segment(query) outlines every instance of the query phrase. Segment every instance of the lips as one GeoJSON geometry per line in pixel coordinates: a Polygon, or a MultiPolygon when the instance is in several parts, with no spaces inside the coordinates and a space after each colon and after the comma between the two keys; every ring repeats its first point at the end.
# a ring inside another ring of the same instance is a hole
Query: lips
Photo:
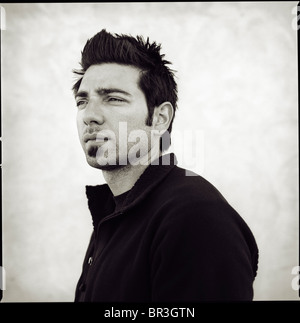
{"type": "Polygon", "coordinates": [[[102,134],[100,135],[99,133],[95,132],[93,133],[85,133],[83,136],[83,140],[86,144],[89,141],[106,142],[105,141],[109,140],[109,137],[102,134]]]}

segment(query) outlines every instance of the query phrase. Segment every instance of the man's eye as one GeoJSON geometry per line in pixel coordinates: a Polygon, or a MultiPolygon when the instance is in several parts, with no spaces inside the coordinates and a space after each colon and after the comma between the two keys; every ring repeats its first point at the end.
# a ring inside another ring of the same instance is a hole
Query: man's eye
{"type": "Polygon", "coordinates": [[[126,100],[119,98],[115,97],[112,97],[108,98],[108,101],[111,102],[123,102],[126,100]]]}
{"type": "Polygon", "coordinates": [[[86,103],[86,101],[81,100],[77,102],[76,103],[76,104],[78,108],[83,107],[86,103]]]}

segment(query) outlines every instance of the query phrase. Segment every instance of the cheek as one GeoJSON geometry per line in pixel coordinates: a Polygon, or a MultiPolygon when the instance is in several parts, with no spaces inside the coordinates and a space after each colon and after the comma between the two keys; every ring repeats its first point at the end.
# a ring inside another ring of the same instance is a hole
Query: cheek
{"type": "Polygon", "coordinates": [[[84,124],[82,120],[82,117],[79,111],[77,114],[76,121],[78,134],[80,138],[81,139],[83,132],[84,124]]]}
{"type": "Polygon", "coordinates": [[[129,128],[134,129],[143,129],[146,127],[148,116],[148,111],[143,110],[146,108],[142,107],[144,108],[137,109],[136,108],[134,113],[133,110],[131,114],[126,117],[126,120],[128,124],[128,130],[129,128]]]}

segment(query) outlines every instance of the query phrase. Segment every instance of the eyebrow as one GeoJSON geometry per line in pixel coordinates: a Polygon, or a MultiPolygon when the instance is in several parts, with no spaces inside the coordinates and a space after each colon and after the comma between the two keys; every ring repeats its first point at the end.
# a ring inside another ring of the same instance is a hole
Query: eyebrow
{"type": "MultiPolygon", "coordinates": [[[[115,88],[99,88],[95,90],[96,93],[101,96],[106,95],[112,93],[120,93],[130,97],[132,96],[131,94],[121,89],[115,88]]],[[[86,98],[89,96],[88,92],[83,90],[76,93],[75,98],[79,97],[86,98]]]]}

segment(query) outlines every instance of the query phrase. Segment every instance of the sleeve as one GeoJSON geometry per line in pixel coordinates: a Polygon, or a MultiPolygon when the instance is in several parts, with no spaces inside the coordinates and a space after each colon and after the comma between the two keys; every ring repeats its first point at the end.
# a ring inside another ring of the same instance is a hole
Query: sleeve
{"type": "Polygon", "coordinates": [[[258,252],[254,237],[246,224],[230,205],[224,202],[202,204],[195,202],[181,204],[175,207],[165,209],[164,215],[153,241],[151,257],[152,300],[156,302],[189,302],[212,301],[237,301],[253,299],[253,283],[256,273],[258,252]]]}

